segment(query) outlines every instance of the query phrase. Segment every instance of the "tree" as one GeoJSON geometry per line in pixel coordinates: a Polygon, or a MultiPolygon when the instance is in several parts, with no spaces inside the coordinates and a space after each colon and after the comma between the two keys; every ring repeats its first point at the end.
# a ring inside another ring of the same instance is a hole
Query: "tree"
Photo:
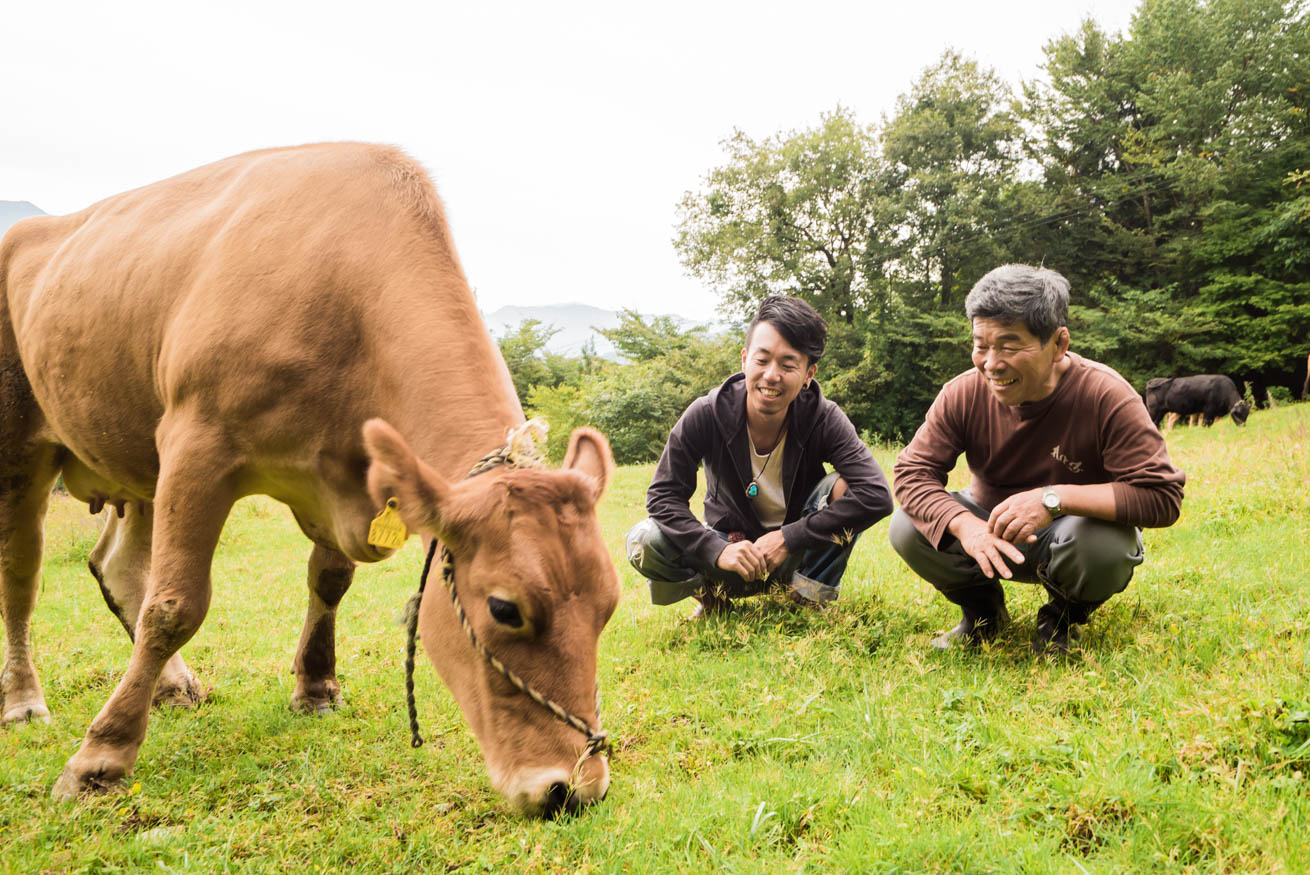
{"type": "Polygon", "coordinates": [[[741,337],[735,333],[713,334],[703,325],[681,330],[669,317],[656,317],[648,321],[630,309],[622,311],[618,328],[601,331],[621,353],[633,358],[632,363],[589,380],[585,387],[588,419],[608,435],[617,459],[634,462],[657,460],[671,430],[688,405],[740,369],[741,337]]]}
{"type": "Polygon", "coordinates": [[[896,115],[884,123],[882,138],[884,154],[890,165],[890,179],[899,190],[897,277],[906,283],[906,291],[923,302],[935,296],[935,306],[946,311],[958,306],[964,293],[978,277],[1005,259],[999,230],[1009,226],[1011,218],[1006,193],[1013,182],[1020,155],[1021,130],[1012,109],[1009,88],[991,71],[953,51],[947,51],[938,63],[926,69],[908,93],[898,98],[896,115]]]}
{"type": "Polygon", "coordinates": [[[916,427],[941,382],[967,365],[960,308],[961,291],[1001,260],[1007,239],[997,231],[1012,223],[1018,200],[1012,196],[1021,130],[1011,110],[1009,92],[994,74],[950,51],[898,102],[898,113],[879,130],[860,125],[843,109],[822,117],[818,127],[757,142],[739,132],[725,143],[730,160],[710,173],[702,191],[685,196],[676,247],[688,269],[723,296],[725,310],[745,317],[768,293],[788,292],[811,302],[830,324],[829,348],[819,376],[826,393],[841,405],[862,432],[905,437],[916,427]]]}
{"type": "Polygon", "coordinates": [[[632,310],[623,310],[619,327],[601,332],[629,362],[610,363],[584,375],[575,383],[536,386],[526,398],[532,414],[543,416],[551,425],[547,452],[555,461],[563,457],[569,432],[580,424],[596,427],[606,434],[618,463],[628,464],[652,461],[660,455],[668,435],[686,407],[740,368],[741,337],[734,334],[714,334],[701,325],[683,329],[668,317],[644,317],[632,310]]]}
{"type": "Polygon", "coordinates": [[[729,161],[709,173],[700,192],[688,192],[680,204],[679,231],[673,243],[687,269],[721,295],[725,313],[745,318],[766,295],[787,292],[803,297],[830,321],[849,321],[883,291],[873,282],[887,258],[891,237],[890,188],[873,133],[841,108],[823,116],[815,129],[778,135],[758,143],[739,130],[723,143],[729,161]]]}
{"type": "Polygon", "coordinates": [[[1159,264],[1158,239],[1150,229],[1153,199],[1168,186],[1155,167],[1133,163],[1140,152],[1134,145],[1146,120],[1135,98],[1142,73],[1125,40],[1108,35],[1089,19],[1078,33],[1054,40],[1045,47],[1047,81],[1027,83],[1024,116],[1032,131],[1031,154],[1041,164],[1044,182],[1029,229],[1049,263],[1062,269],[1077,295],[1104,278],[1136,286],[1159,264]]]}
{"type": "Polygon", "coordinates": [[[1294,367],[1288,353],[1310,332],[1310,259],[1306,258],[1305,202],[1295,183],[1310,163],[1310,39],[1304,2],[1273,0],[1145,0],[1126,37],[1108,37],[1092,24],[1047,46],[1049,85],[1030,89],[1032,122],[1044,133],[1045,178],[1059,205],[1082,204],[1050,224],[1080,279],[1074,286],[1101,310],[1112,295],[1121,297],[1130,311],[1136,301],[1155,300],[1158,305],[1130,323],[1110,318],[1089,326],[1101,339],[1140,358],[1143,347],[1160,349],[1156,373],[1219,371],[1246,378],[1277,376],[1287,382],[1294,367]],[[1168,348],[1181,328],[1187,336],[1182,347],[1168,348]]]}
{"type": "Polygon", "coordinates": [[[510,373],[519,399],[525,402],[537,385],[551,387],[577,381],[582,373],[594,368],[595,363],[586,352],[581,358],[568,358],[548,350],[546,346],[559,329],[553,326],[544,326],[538,319],[523,319],[517,328],[508,332],[497,342],[510,373]]]}
{"type": "Polygon", "coordinates": [[[834,326],[828,348],[817,377],[826,396],[838,404],[867,439],[907,441],[922,422],[925,413],[945,380],[969,368],[969,325],[961,311],[946,312],[891,297],[885,307],[873,313],[861,314],[853,326],[834,326]]]}

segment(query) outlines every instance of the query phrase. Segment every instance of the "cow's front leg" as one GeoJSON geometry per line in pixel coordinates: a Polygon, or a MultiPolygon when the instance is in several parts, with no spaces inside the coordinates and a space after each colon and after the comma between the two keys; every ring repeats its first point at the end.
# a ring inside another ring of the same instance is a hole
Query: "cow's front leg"
{"type": "MultiPolygon", "coordinates": [[[[231,457],[221,454],[213,437],[174,430],[171,440],[161,440],[161,470],[155,504],[153,548],[147,592],[139,616],[132,653],[126,673],[104,707],[91,724],[78,751],[71,757],[51,793],[57,799],[69,799],[87,791],[102,792],[120,790],[132,769],[145,736],[154,688],[166,663],[200,626],[211,600],[210,567],[221,529],[235,498],[231,482],[231,457]]],[[[169,434],[161,424],[161,434],[169,434]]]]}
{"type": "MultiPolygon", "coordinates": [[[[89,569],[99,584],[104,600],[133,640],[149,575],[151,556],[153,517],[153,504],[132,502],[125,505],[122,518],[110,513],[106,526],[88,561],[89,569]]],[[[167,662],[155,687],[153,701],[155,705],[193,706],[203,698],[200,685],[185,663],[180,653],[175,653],[167,662]]]]}
{"type": "Polygon", "coordinates": [[[50,489],[57,475],[53,448],[23,451],[0,445],[8,463],[0,472],[0,612],[3,616],[6,638],[4,665],[0,673],[0,723],[49,721],[49,713],[31,655],[30,622],[39,587],[43,542],[43,527],[50,489]]]}
{"type": "Polygon", "coordinates": [[[295,656],[294,669],[297,681],[291,700],[291,709],[307,713],[325,713],[333,709],[340,699],[340,690],[335,671],[335,622],[337,606],[353,580],[355,563],[338,551],[315,545],[310,555],[308,571],[309,604],[305,623],[295,656]]]}

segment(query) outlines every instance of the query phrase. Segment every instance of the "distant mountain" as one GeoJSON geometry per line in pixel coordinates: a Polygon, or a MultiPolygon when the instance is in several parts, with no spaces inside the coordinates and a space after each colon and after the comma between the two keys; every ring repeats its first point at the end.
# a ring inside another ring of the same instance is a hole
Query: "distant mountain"
{"type": "Polygon", "coordinates": [[[0,201],[0,237],[13,224],[21,219],[36,215],[45,215],[44,211],[27,201],[0,201]]]}
{"type": "Polygon", "coordinates": [[[491,334],[498,338],[516,330],[525,319],[536,319],[544,326],[559,329],[547,344],[548,351],[565,356],[578,356],[588,341],[594,341],[596,354],[603,358],[613,359],[617,356],[613,345],[598,333],[597,329],[615,329],[620,325],[619,312],[580,304],[561,304],[526,307],[520,306],[505,306],[483,316],[491,334]]]}

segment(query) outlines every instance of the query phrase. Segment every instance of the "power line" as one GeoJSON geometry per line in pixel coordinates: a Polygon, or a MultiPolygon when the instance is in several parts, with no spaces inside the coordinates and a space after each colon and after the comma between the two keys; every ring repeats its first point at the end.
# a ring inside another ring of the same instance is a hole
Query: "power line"
{"type": "MultiPolygon", "coordinates": [[[[985,231],[953,241],[954,245],[964,245],[992,235],[1000,231],[1030,227],[1035,227],[1094,212],[1099,208],[1096,204],[1090,203],[1084,206],[1078,206],[1036,217],[1015,219],[999,223],[985,231]]],[[[1141,196],[1167,190],[1172,184],[1168,179],[1159,179],[1153,182],[1120,193],[1116,196],[1106,198],[1105,204],[1100,209],[1109,209],[1141,196]]],[[[1163,172],[1152,169],[1153,174],[1163,172]]]]}

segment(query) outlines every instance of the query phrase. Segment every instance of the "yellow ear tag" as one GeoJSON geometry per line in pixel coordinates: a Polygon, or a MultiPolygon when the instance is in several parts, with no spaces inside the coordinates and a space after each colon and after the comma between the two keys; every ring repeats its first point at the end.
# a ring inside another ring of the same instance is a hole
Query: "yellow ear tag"
{"type": "Polygon", "coordinates": [[[397,512],[398,502],[394,497],[388,499],[385,507],[374,519],[370,525],[367,541],[369,545],[386,549],[398,549],[403,546],[408,536],[408,530],[397,512]]]}

